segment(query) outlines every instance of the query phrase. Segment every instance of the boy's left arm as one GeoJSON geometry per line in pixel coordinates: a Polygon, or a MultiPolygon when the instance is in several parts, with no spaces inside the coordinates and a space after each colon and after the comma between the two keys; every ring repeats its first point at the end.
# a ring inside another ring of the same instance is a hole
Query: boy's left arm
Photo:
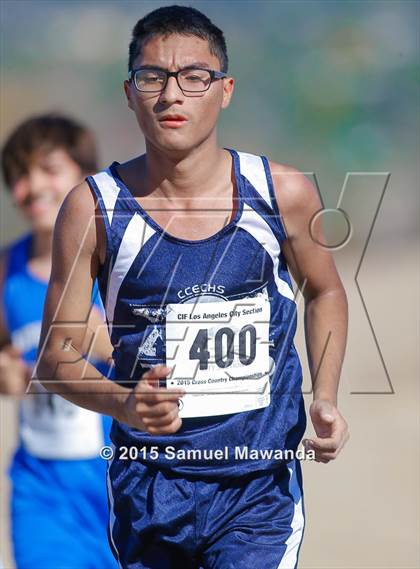
{"type": "Polygon", "coordinates": [[[337,407],[337,392],[346,344],[348,316],[347,298],[330,250],[318,243],[326,243],[322,225],[322,215],[317,216],[314,221],[315,213],[321,210],[322,206],[317,190],[301,172],[288,166],[270,163],[275,195],[287,237],[281,246],[289,268],[305,299],[305,334],[309,365],[313,388],[313,401],[310,407],[310,416],[317,436],[305,441],[306,448],[314,450],[317,461],[326,463],[335,458],[343,447],[349,437],[347,424],[337,407]]]}

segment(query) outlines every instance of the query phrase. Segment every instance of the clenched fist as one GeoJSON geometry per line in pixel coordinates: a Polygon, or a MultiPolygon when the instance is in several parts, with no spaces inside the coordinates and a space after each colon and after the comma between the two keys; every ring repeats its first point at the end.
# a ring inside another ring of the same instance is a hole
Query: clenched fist
{"type": "Polygon", "coordinates": [[[125,403],[123,422],[134,428],[147,432],[153,435],[162,435],[175,433],[181,427],[182,421],[179,416],[179,410],[178,401],[185,394],[185,390],[163,388],[159,387],[159,379],[164,378],[170,373],[171,368],[163,365],[159,365],[152,368],[146,372],[136,386],[130,393],[125,403]]]}
{"type": "Polygon", "coordinates": [[[345,420],[338,410],[336,406],[329,401],[321,399],[313,400],[310,409],[310,415],[317,436],[310,439],[306,439],[303,443],[307,450],[315,450],[315,460],[318,462],[327,463],[337,457],[349,438],[348,426],[345,420]]]}

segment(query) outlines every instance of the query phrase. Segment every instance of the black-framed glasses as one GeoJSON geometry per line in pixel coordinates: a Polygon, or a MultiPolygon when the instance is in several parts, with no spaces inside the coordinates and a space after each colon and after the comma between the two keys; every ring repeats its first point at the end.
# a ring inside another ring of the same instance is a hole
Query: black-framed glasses
{"type": "Polygon", "coordinates": [[[135,86],[138,91],[146,93],[156,93],[161,92],[165,89],[169,77],[175,77],[179,87],[183,92],[190,93],[197,93],[207,91],[213,81],[226,77],[226,73],[214,70],[202,68],[187,68],[181,69],[175,72],[171,72],[160,68],[142,67],[129,72],[128,80],[133,81],[135,86]]]}

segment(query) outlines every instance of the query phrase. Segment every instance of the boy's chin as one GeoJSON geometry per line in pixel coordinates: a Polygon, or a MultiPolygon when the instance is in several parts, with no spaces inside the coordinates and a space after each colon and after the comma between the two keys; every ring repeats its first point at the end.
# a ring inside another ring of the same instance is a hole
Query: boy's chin
{"type": "Polygon", "coordinates": [[[157,145],[162,151],[170,156],[183,156],[189,154],[196,145],[195,143],[181,138],[177,139],[174,137],[172,140],[168,138],[168,139],[159,140],[157,145]]]}
{"type": "Polygon", "coordinates": [[[45,217],[39,216],[41,217],[29,218],[28,221],[30,224],[33,231],[48,232],[46,231],[52,232],[54,228],[56,217],[45,217]]]}

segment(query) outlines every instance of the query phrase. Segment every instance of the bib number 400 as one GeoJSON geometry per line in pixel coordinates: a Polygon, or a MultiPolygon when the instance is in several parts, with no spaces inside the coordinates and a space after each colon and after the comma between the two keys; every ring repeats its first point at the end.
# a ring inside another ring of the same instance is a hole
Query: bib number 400
{"type": "MultiPolygon", "coordinates": [[[[233,364],[235,353],[235,333],[230,327],[223,327],[218,329],[214,337],[214,346],[215,362],[219,368],[226,368],[233,364]]],[[[245,365],[249,365],[255,360],[256,354],[256,342],[257,336],[255,327],[252,325],[244,325],[237,335],[238,339],[238,357],[241,364],[245,365]]],[[[189,351],[189,356],[190,360],[199,359],[199,370],[207,370],[210,358],[208,329],[200,329],[189,351]]]]}

